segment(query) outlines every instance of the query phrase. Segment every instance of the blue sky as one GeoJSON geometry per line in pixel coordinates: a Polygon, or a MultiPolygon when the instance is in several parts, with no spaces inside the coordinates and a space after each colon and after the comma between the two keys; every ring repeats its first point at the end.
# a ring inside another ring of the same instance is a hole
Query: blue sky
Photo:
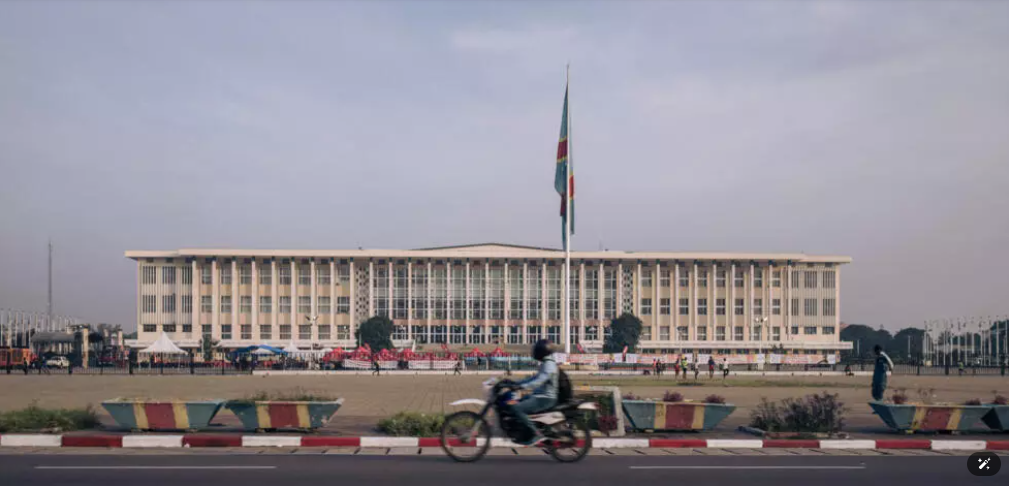
{"type": "Polygon", "coordinates": [[[850,255],[856,262],[842,271],[842,320],[897,327],[933,318],[1004,313],[1009,261],[1000,254],[1008,246],[1009,64],[1009,4],[991,1],[959,2],[641,1],[574,2],[352,1],[188,2],[11,1],[0,3],[0,286],[0,307],[45,308],[45,240],[51,236],[57,248],[57,311],[133,326],[135,270],[122,251],[187,247],[319,248],[408,248],[490,241],[552,246],[560,245],[553,167],[567,62],[572,64],[572,117],[578,195],[576,249],[788,251],[850,255]]]}

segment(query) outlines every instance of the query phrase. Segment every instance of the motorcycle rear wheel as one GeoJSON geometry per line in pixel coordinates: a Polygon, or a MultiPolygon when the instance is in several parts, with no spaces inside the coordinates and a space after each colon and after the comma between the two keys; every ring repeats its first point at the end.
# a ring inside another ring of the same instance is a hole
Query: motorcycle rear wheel
{"type": "Polygon", "coordinates": [[[473,462],[478,460],[486,454],[491,445],[491,427],[483,417],[476,413],[469,411],[460,411],[447,416],[441,429],[440,444],[447,455],[457,462],[473,462]]]}
{"type": "Polygon", "coordinates": [[[587,456],[592,446],[592,439],[591,432],[587,419],[580,417],[572,417],[565,422],[566,428],[555,432],[560,438],[549,441],[546,446],[547,451],[556,461],[567,463],[577,462],[587,456]]]}

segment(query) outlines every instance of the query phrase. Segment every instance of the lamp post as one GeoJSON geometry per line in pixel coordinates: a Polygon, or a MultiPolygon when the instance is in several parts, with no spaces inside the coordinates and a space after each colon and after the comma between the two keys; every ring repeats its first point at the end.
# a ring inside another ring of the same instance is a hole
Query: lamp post
{"type": "MultiPolygon", "coordinates": [[[[761,331],[760,336],[760,340],[757,344],[758,346],[758,352],[762,355],[764,355],[763,349],[764,347],[763,345],[766,341],[765,336],[767,335],[763,332],[765,329],[763,325],[769,321],[769,317],[755,317],[754,322],[758,327],[761,331]]],[[[763,369],[763,362],[759,364],[761,369],[763,369]]],[[[752,332],[751,337],[752,339],[752,332]]],[[[765,360],[766,362],[766,355],[765,360]]]]}

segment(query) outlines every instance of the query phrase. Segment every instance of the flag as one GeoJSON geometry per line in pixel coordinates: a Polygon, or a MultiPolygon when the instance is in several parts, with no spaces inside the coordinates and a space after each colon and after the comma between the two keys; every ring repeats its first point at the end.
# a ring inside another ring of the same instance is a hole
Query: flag
{"type": "Polygon", "coordinates": [[[584,349],[580,343],[576,343],[576,346],[579,352],[580,353],[584,354],[585,353],[584,349]]]}
{"type": "Polygon", "coordinates": [[[567,209],[568,203],[567,198],[571,197],[571,234],[575,234],[574,203],[574,182],[573,167],[569,164],[568,111],[568,91],[566,86],[560,133],[557,152],[557,162],[555,172],[555,190],[560,196],[561,207],[560,212],[562,227],[562,238],[565,250],[567,247],[567,209]]]}

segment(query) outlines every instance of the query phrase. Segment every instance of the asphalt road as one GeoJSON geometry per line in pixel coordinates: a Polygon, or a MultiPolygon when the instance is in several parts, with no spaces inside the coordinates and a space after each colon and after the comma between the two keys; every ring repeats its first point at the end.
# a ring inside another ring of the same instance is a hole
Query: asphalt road
{"type": "Polygon", "coordinates": [[[275,454],[249,455],[151,455],[126,456],[108,455],[0,455],[0,486],[66,485],[97,486],[219,486],[241,482],[260,484],[348,484],[421,485],[470,484],[512,486],[519,484],[577,484],[581,486],[611,486],[615,484],[684,484],[770,486],[796,485],[849,486],[860,484],[927,485],[1001,484],[1000,478],[976,478],[967,471],[967,455],[960,457],[793,456],[592,456],[578,464],[560,464],[545,456],[490,456],[475,464],[457,464],[444,457],[402,456],[354,456],[275,454]]]}

